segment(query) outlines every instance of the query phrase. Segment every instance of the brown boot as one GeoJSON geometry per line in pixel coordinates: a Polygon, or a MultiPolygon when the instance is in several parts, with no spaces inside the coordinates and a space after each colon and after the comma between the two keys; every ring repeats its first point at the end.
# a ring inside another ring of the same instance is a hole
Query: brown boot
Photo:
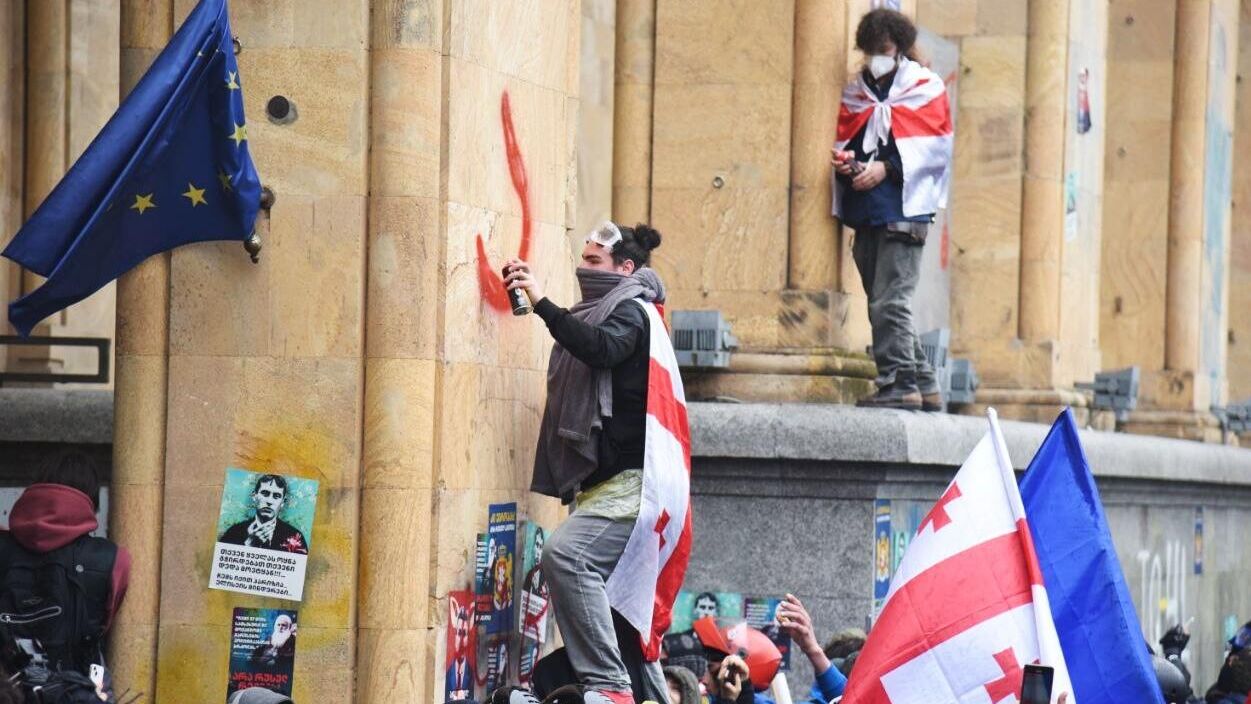
{"type": "Polygon", "coordinates": [[[895,380],[891,383],[881,387],[875,395],[858,401],[856,406],[874,408],[889,408],[907,410],[921,410],[923,405],[923,399],[917,387],[914,372],[896,372],[895,380]]]}

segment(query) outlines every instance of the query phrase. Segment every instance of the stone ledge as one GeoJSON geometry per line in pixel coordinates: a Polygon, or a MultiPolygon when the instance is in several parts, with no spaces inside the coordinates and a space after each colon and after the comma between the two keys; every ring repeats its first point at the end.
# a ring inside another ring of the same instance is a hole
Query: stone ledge
{"type": "MultiPolygon", "coordinates": [[[[693,453],[695,457],[802,460],[903,464],[958,467],[987,429],[984,418],[861,408],[834,404],[690,403],[693,453]]],[[[1214,484],[1251,485],[1251,450],[1181,440],[1086,430],[1080,434],[1090,464],[1097,476],[1214,484]]],[[[1003,420],[1001,424],[1015,468],[1024,469],[1045,437],[1049,425],[1003,420]]]]}
{"type": "Polygon", "coordinates": [[[18,388],[14,389],[0,389],[0,442],[40,442],[44,443],[111,444],[113,440],[113,395],[112,391],[87,389],[81,390],[35,389],[18,388]]]}

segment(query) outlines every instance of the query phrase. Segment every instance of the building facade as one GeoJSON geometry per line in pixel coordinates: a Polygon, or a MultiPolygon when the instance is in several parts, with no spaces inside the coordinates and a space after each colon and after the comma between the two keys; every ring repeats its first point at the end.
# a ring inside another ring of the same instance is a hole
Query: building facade
{"type": "MultiPolygon", "coordinates": [[[[671,290],[669,309],[720,309],[742,344],[727,371],[689,378],[692,398],[841,403],[868,392],[873,374],[864,294],[850,257],[850,235],[830,217],[829,156],[842,84],[859,63],[853,32],[871,0],[230,0],[252,155],[276,202],[257,226],[265,247],[255,265],[237,242],[190,246],[150,259],[103,293],[53,319],[42,332],[112,338],[114,417],[109,531],[136,555],[130,591],[111,640],[117,679],[161,702],[224,697],[232,609],[275,603],[208,589],[215,523],[227,466],[316,478],[320,486],[301,621],[294,697],[363,702],[442,702],[446,595],[472,579],[475,536],[490,503],[516,500],[520,512],[552,528],[564,509],[527,491],[550,342],[539,320],[511,316],[496,285],[503,260],[518,255],[533,261],[554,301],[572,303],[581,235],[602,219],[652,222],[666,237],[655,264],[671,290]],[[269,114],[275,96],[294,106],[294,120],[269,114]]],[[[1228,0],[902,0],[923,30],[922,47],[953,95],[956,143],[949,209],[930,238],[920,315],[926,326],[950,328],[952,355],[972,360],[984,383],[969,413],[994,404],[1005,417],[1049,421],[1064,403],[1090,418],[1088,397],[1075,388],[1102,370],[1137,365],[1144,374],[1138,409],[1119,430],[1219,442],[1229,439],[1211,410],[1251,394],[1251,322],[1237,307],[1251,296],[1251,217],[1240,207],[1251,177],[1236,155],[1251,138],[1251,103],[1237,70],[1251,60],[1251,5],[1228,0]]],[[[12,235],[74,160],[194,6],[194,0],[0,0],[0,225],[12,235]]],[[[84,362],[63,349],[7,346],[0,370],[73,368],[84,362]]],[[[0,264],[0,289],[11,299],[39,283],[6,261],[0,264]]]]}

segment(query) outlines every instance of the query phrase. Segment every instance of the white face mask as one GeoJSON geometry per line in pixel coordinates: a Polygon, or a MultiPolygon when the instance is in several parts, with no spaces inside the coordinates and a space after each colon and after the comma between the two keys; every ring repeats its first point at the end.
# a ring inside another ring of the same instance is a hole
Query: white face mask
{"type": "Polygon", "coordinates": [[[896,68],[897,60],[895,56],[883,55],[870,55],[867,66],[871,74],[875,79],[879,79],[892,71],[896,68]]]}

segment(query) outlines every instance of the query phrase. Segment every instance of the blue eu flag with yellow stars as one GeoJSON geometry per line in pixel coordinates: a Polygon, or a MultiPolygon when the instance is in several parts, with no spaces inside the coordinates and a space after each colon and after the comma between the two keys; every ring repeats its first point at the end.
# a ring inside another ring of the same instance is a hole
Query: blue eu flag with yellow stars
{"type": "Polygon", "coordinates": [[[25,336],[43,319],[83,299],[149,257],[187,243],[215,240],[245,240],[250,235],[259,207],[260,183],[248,150],[242,95],[225,0],[201,0],[97,137],[4,250],[3,255],[47,279],[40,288],[9,304],[9,321],[25,336]]]}

